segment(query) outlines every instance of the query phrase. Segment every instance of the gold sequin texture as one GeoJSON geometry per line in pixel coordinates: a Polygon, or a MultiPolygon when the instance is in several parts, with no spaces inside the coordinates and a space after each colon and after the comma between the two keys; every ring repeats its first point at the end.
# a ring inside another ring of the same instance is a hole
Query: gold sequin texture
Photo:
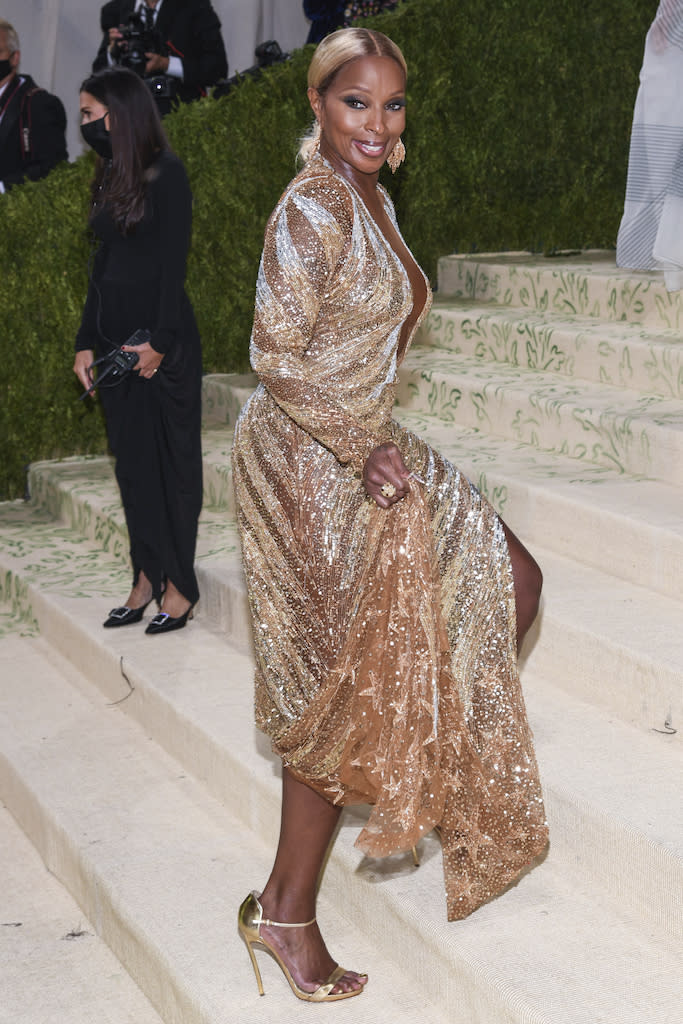
{"type": "MultiPolygon", "coordinates": [[[[257,723],[293,774],[337,804],[368,803],[373,808],[356,846],[375,858],[409,848],[438,824],[441,831],[448,919],[463,918],[508,885],[546,846],[547,830],[537,767],[516,666],[514,587],[504,530],[494,510],[461,473],[422,440],[392,420],[402,329],[414,303],[407,273],[352,186],[316,156],[290,184],[268,222],[258,281],[250,359],[261,383],[243,407],[234,435],[233,470],[256,655],[255,710],[257,723]],[[408,466],[425,484],[414,481],[408,497],[384,511],[367,499],[359,473],[373,448],[391,439],[398,445],[408,466]]],[[[418,318],[413,314],[411,335],[429,307],[429,296],[418,318]]],[[[382,191],[388,215],[396,222],[389,197],[382,191]]]]}

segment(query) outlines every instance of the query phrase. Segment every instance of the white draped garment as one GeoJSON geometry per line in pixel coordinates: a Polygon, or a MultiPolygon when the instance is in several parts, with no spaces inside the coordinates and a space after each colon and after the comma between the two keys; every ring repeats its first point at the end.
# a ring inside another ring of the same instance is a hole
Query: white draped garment
{"type": "Polygon", "coordinates": [[[654,20],[647,34],[633,121],[624,212],[617,240],[617,265],[627,268],[664,271],[667,288],[672,291],[683,287],[683,0],[661,0],[654,20]]]}

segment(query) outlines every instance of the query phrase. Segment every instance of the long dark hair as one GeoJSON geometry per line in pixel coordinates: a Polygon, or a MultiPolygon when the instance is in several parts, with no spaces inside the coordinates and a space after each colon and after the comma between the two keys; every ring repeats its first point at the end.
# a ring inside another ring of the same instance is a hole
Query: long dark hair
{"type": "Polygon", "coordinates": [[[79,90],[88,93],[108,109],[113,158],[111,165],[98,156],[92,188],[93,202],[106,203],[119,230],[125,235],[129,234],[144,216],[146,186],[149,179],[149,169],[160,153],[170,149],[154,99],[146,86],[136,74],[128,69],[115,67],[104,70],[87,78],[79,90]]]}

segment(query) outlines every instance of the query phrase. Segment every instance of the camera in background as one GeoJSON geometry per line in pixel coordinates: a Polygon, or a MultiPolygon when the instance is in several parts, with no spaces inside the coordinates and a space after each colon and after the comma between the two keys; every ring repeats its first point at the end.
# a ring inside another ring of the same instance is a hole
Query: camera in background
{"type": "Polygon", "coordinates": [[[125,24],[119,27],[122,37],[112,49],[112,58],[116,64],[131,70],[141,78],[157,100],[165,100],[170,102],[176,95],[177,84],[175,79],[167,75],[145,76],[145,70],[148,59],[146,53],[158,53],[164,56],[166,48],[159,32],[154,28],[148,28],[139,13],[132,13],[125,24]]]}
{"type": "Polygon", "coordinates": [[[214,99],[225,95],[236,85],[246,77],[257,78],[264,69],[278,63],[284,62],[290,58],[290,54],[282,51],[276,40],[269,40],[258,45],[254,52],[256,63],[251,67],[217,83],[212,92],[214,99]]]}

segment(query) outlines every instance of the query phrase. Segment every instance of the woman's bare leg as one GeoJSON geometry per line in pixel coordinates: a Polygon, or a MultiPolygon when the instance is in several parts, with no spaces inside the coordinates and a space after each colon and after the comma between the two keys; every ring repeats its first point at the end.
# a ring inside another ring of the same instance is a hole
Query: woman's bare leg
{"type": "Polygon", "coordinates": [[[509,528],[503,522],[503,526],[508,543],[514,581],[517,624],[517,651],[519,652],[524,638],[537,615],[538,611],[543,579],[540,568],[531,555],[509,528]]]}
{"type": "MultiPolygon", "coordinates": [[[[308,921],[315,917],[316,893],[318,880],[325,856],[340,815],[340,808],[335,806],[293,776],[287,769],[283,767],[283,791],[280,839],[272,872],[260,898],[265,917],[275,921],[294,923],[308,921]]],[[[284,929],[262,926],[261,933],[282,957],[297,984],[305,990],[312,991],[326,981],[337,964],[328,952],[317,925],[313,924],[303,929],[284,929]]],[[[332,990],[336,993],[361,988],[367,978],[349,970],[332,990]]]]}

